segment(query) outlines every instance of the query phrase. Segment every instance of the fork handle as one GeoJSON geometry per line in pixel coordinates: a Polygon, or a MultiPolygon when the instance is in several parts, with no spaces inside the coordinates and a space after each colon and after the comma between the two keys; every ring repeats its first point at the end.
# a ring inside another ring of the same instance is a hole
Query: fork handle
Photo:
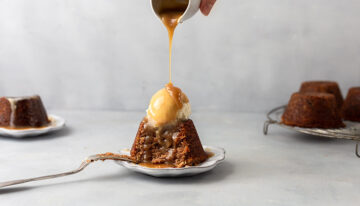
{"type": "Polygon", "coordinates": [[[102,160],[119,160],[124,161],[135,162],[129,157],[124,155],[120,155],[111,153],[105,153],[103,154],[99,154],[90,156],[81,163],[80,167],[74,170],[67,172],[50,175],[43,176],[32,178],[8,181],[4,182],[0,182],[0,188],[6,187],[8,186],[20,184],[35,181],[50,179],[66,176],[70,175],[75,174],[81,171],[91,163],[95,161],[102,160]]]}
{"type": "Polygon", "coordinates": [[[28,182],[36,181],[41,180],[51,179],[54,178],[61,177],[78,173],[78,172],[82,170],[77,169],[69,172],[68,172],[56,174],[51,175],[43,176],[32,178],[16,180],[4,182],[0,182],[0,188],[6,187],[8,186],[20,184],[28,182]]]}

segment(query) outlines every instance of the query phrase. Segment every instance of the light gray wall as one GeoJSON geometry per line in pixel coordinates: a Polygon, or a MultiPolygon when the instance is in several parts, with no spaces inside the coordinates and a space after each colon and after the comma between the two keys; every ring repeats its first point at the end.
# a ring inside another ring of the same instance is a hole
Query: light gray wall
{"type": "MultiPolygon", "coordinates": [[[[179,27],[175,34],[173,64],[173,81],[188,94],[194,110],[247,111],[265,111],[275,106],[287,102],[290,94],[297,89],[303,80],[316,79],[327,79],[339,81],[344,93],[351,86],[360,84],[360,0],[303,0],[299,1],[279,0],[218,0],[210,17],[204,17],[198,13],[195,17],[179,27]]],[[[40,94],[49,109],[107,109],[144,110],[152,94],[167,82],[168,72],[167,34],[162,24],[153,16],[148,0],[0,0],[0,95],[24,95],[36,93],[40,94]]]]}

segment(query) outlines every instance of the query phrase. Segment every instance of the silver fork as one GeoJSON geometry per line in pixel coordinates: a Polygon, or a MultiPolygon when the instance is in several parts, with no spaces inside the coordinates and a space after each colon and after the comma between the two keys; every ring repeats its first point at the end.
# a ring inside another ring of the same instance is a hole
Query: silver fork
{"type": "Polygon", "coordinates": [[[109,153],[105,153],[103,154],[98,154],[87,157],[81,164],[79,168],[68,172],[60,173],[51,175],[43,176],[32,178],[16,180],[3,182],[0,182],[0,188],[6,187],[8,186],[20,184],[28,182],[43,180],[49,179],[66,176],[78,173],[88,166],[91,163],[95,161],[102,160],[119,160],[121,161],[136,162],[128,156],[124,155],[109,153]]]}

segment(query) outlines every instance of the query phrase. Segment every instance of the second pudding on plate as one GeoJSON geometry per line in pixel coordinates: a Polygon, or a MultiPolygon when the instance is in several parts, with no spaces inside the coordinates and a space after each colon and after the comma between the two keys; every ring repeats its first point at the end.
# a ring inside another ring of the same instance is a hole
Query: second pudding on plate
{"type": "Polygon", "coordinates": [[[38,128],[48,126],[50,123],[47,113],[41,99],[37,94],[33,96],[19,97],[4,97],[0,98],[0,126],[9,129],[19,129],[38,128]]]}

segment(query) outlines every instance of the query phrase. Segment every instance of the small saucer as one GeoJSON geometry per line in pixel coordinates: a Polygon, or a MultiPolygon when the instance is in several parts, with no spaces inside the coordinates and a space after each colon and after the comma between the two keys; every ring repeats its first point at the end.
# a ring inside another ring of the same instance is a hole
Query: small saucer
{"type": "Polygon", "coordinates": [[[49,115],[50,124],[48,126],[44,127],[36,128],[16,129],[12,129],[1,127],[0,128],[0,136],[4,136],[16,138],[22,138],[30,136],[36,136],[54,131],[56,131],[62,129],[65,125],[65,120],[62,118],[58,116],[54,115],[49,115]]]}
{"type": "MultiPolygon", "coordinates": [[[[220,163],[224,161],[225,157],[225,151],[223,148],[208,146],[203,146],[204,150],[209,153],[212,153],[213,155],[209,157],[206,161],[196,166],[189,166],[181,168],[151,168],[143,166],[137,164],[124,161],[115,161],[116,163],[125,167],[130,170],[148,175],[158,177],[172,177],[191,176],[206,172],[211,170],[220,163]]],[[[124,149],[120,151],[120,154],[125,155],[130,155],[129,149],[124,149]]]]}

